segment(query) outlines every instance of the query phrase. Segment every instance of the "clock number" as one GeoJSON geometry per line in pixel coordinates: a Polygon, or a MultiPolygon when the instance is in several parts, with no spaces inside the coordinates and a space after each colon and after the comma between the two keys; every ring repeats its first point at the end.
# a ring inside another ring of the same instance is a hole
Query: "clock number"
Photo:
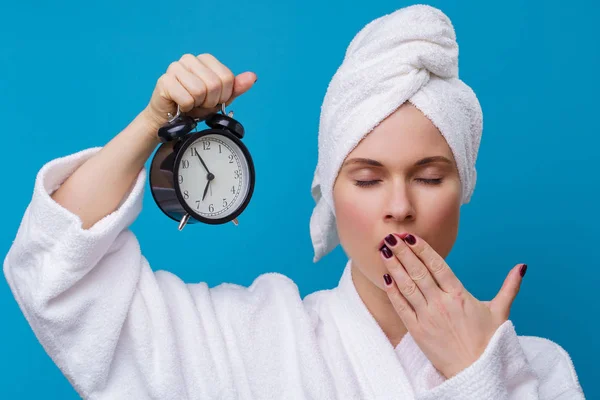
{"type": "Polygon", "coordinates": [[[203,150],[210,150],[210,144],[212,144],[208,141],[203,141],[203,150]]]}
{"type": "Polygon", "coordinates": [[[221,144],[219,144],[219,153],[222,153],[221,148],[221,144]]]}
{"type": "Polygon", "coordinates": [[[223,198],[223,207],[227,207],[227,203],[226,198],[223,198]]]}
{"type": "Polygon", "coordinates": [[[229,156],[229,163],[233,163],[233,160],[234,156],[235,155],[231,154],[229,156]]]}
{"type": "Polygon", "coordinates": [[[235,169],[234,174],[235,179],[237,179],[241,176],[241,172],[240,170],[236,170],[235,169]]]}
{"type": "Polygon", "coordinates": [[[214,212],[214,208],[213,204],[210,204],[209,207],[209,212],[214,212]]]}
{"type": "Polygon", "coordinates": [[[185,169],[189,168],[189,160],[185,160],[185,158],[182,162],[182,168],[185,169]]]}
{"type": "Polygon", "coordinates": [[[197,208],[198,210],[200,207],[201,200],[200,202],[200,200],[196,200],[197,208]]]}
{"type": "Polygon", "coordinates": [[[180,173],[178,176],[178,180],[179,184],[182,184],[183,182],[183,177],[180,173]]]}
{"type": "Polygon", "coordinates": [[[191,147],[190,150],[190,156],[193,157],[194,157],[196,153],[196,149],[195,147],[191,147]]]}
{"type": "Polygon", "coordinates": [[[231,192],[234,194],[235,194],[235,186],[232,186],[231,192]]]}
{"type": "Polygon", "coordinates": [[[186,189],[183,193],[183,195],[184,199],[188,199],[189,198],[189,194],[187,190],[186,189]]]}

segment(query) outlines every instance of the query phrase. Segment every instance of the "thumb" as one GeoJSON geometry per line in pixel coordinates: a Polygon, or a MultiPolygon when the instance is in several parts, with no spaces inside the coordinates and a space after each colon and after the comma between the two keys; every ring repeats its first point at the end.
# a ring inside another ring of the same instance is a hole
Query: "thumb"
{"type": "Polygon", "coordinates": [[[500,315],[504,318],[508,320],[512,304],[518,293],[524,276],[527,269],[527,264],[517,264],[509,273],[496,297],[489,304],[491,311],[500,315]]]}
{"type": "Polygon", "coordinates": [[[229,105],[236,98],[240,96],[249,90],[254,84],[257,79],[256,73],[251,72],[245,72],[240,74],[235,77],[232,96],[226,104],[229,105]]]}

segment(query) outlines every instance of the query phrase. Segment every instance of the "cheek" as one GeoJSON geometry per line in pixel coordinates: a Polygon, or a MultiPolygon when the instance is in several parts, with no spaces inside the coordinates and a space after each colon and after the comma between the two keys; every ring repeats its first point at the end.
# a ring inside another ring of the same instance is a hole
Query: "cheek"
{"type": "Polygon", "coordinates": [[[453,196],[445,200],[439,197],[427,205],[428,214],[427,219],[430,223],[441,225],[452,224],[456,222],[458,216],[459,204],[453,196]]]}
{"type": "Polygon", "coordinates": [[[352,188],[340,189],[346,194],[339,193],[335,201],[337,230],[342,245],[347,244],[358,243],[364,240],[364,238],[369,236],[372,231],[377,220],[376,215],[378,208],[376,201],[376,196],[366,196],[358,197],[352,194],[352,188]]]}
{"type": "Polygon", "coordinates": [[[419,214],[417,219],[420,219],[419,224],[427,238],[428,243],[443,257],[447,257],[457,237],[460,215],[460,188],[456,191],[449,191],[438,196],[434,199],[429,200],[427,204],[421,206],[429,212],[419,214]]]}

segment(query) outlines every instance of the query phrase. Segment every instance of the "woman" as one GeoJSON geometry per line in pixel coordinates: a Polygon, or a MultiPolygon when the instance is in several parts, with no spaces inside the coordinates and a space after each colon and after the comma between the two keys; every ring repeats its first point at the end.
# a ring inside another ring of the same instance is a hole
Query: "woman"
{"type": "Polygon", "coordinates": [[[295,282],[278,273],[263,273],[248,288],[226,283],[210,289],[205,283],[187,284],[169,272],[152,271],[129,227],[140,212],[146,175],[144,164],[159,142],[155,133],[179,104],[182,111],[201,118],[248,91],[257,79],[251,71],[237,76],[211,55],[184,55],[160,77],[147,107],[126,128],[102,148],[89,149],[49,162],[39,171],[32,199],[4,265],[5,276],[18,303],[42,345],[82,397],[119,399],[584,399],[570,357],[559,345],[542,338],[517,336],[508,314],[527,268],[521,263],[511,270],[497,296],[491,302],[480,302],[465,289],[444,260],[456,239],[460,205],[468,202],[475,184],[475,161],[482,129],[481,109],[473,92],[457,76],[458,49],[450,20],[438,9],[420,5],[408,7],[373,21],[356,35],[330,85],[323,104],[319,136],[319,158],[312,189],[317,204],[310,223],[316,261],[340,243],[350,258],[336,289],[315,292],[301,299],[295,282]]]}

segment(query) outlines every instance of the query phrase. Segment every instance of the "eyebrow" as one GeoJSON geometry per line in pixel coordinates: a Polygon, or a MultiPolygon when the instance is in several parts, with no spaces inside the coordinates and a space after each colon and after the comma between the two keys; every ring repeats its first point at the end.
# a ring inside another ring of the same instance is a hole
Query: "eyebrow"
{"type": "MultiPolygon", "coordinates": [[[[384,165],[379,161],[367,158],[352,158],[344,162],[343,167],[348,165],[355,164],[363,164],[378,167],[384,167],[384,165]]],[[[451,160],[443,156],[430,156],[432,157],[427,157],[420,160],[415,163],[414,166],[420,166],[436,162],[442,162],[450,165],[454,165],[451,160]]]]}

